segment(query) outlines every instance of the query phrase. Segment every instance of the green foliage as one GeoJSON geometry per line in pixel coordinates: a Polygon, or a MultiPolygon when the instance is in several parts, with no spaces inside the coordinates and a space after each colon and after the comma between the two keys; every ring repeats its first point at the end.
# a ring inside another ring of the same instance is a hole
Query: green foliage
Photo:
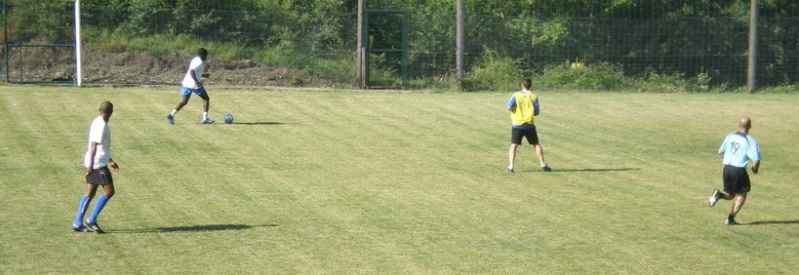
{"type": "MultiPolygon", "coordinates": [[[[605,89],[618,86],[618,70],[631,79],[655,82],[638,88],[645,91],[661,88],[668,91],[700,91],[745,86],[746,48],[749,8],[747,1],[727,1],[699,0],[676,4],[668,0],[624,0],[602,1],[572,0],[466,0],[466,41],[464,67],[478,74],[486,74],[479,69],[494,66],[486,63],[485,54],[511,61],[526,74],[552,74],[552,80],[591,89],[605,89]],[[600,68],[606,78],[556,70],[564,60],[571,60],[577,56],[593,62],[584,74],[600,68]],[[601,67],[604,63],[613,65],[610,71],[601,67]],[[587,81],[575,84],[570,79],[587,81]]],[[[220,45],[218,51],[233,58],[259,59],[263,63],[282,65],[339,79],[352,77],[354,69],[345,69],[354,62],[356,0],[82,0],[84,30],[100,33],[108,42],[84,35],[83,39],[99,43],[85,46],[119,49],[137,49],[163,52],[170,47],[181,49],[194,46],[180,43],[188,41],[220,45]]],[[[394,9],[407,11],[411,18],[408,62],[411,66],[408,77],[435,87],[450,75],[455,65],[455,5],[450,1],[397,0],[393,1],[366,1],[371,10],[394,9]]],[[[799,82],[799,28],[799,2],[787,0],[762,0],[759,32],[758,83],[765,86],[791,85],[799,82]]],[[[71,43],[74,39],[71,1],[21,1],[8,1],[9,40],[13,43],[71,43]]],[[[370,47],[398,48],[403,37],[397,15],[384,16],[374,15],[368,25],[370,47]]],[[[393,57],[386,57],[385,67],[378,67],[374,73],[380,79],[396,78],[398,71],[393,57]]],[[[496,87],[496,82],[475,83],[475,79],[466,79],[441,86],[462,86],[468,90],[496,87]]]]}
{"type": "MultiPolygon", "coordinates": [[[[140,0],[136,1],[124,0],[81,0],[82,19],[82,23],[91,26],[101,26],[109,30],[112,30],[127,22],[130,18],[140,15],[132,13],[131,7],[139,6],[146,3],[151,8],[156,7],[156,1],[140,0]]],[[[138,9],[139,12],[145,12],[148,10],[142,9],[138,9]]]]}
{"type": "Polygon", "coordinates": [[[274,47],[261,47],[257,48],[249,47],[244,47],[238,48],[246,59],[250,59],[260,64],[290,68],[300,68],[308,74],[343,83],[351,82],[355,75],[355,67],[353,57],[349,53],[343,52],[335,53],[331,53],[325,57],[316,56],[304,51],[298,50],[294,44],[286,41],[274,47]]]}
{"type": "Polygon", "coordinates": [[[297,75],[292,75],[290,78],[289,83],[293,86],[298,86],[302,85],[302,82],[297,75]]]}
{"type": "Polygon", "coordinates": [[[169,20],[162,20],[165,18],[170,18],[175,7],[174,3],[167,3],[162,0],[141,0],[130,3],[127,15],[129,18],[122,23],[117,29],[115,25],[94,25],[98,28],[109,28],[109,30],[127,35],[136,36],[154,35],[160,32],[171,34],[175,34],[175,27],[169,20]],[[158,21],[158,25],[152,23],[158,21]]]}
{"type": "Polygon", "coordinates": [[[799,86],[797,85],[783,85],[785,86],[768,87],[760,89],[757,90],[757,93],[768,94],[799,94],[799,86]]]}
{"type": "Polygon", "coordinates": [[[310,64],[313,64],[310,66],[306,66],[304,70],[307,74],[318,76],[342,83],[347,83],[352,81],[355,77],[356,65],[352,55],[347,53],[341,53],[332,58],[318,58],[310,64]]]}
{"type": "Polygon", "coordinates": [[[460,83],[462,91],[505,91],[517,89],[520,82],[523,76],[523,73],[519,65],[521,61],[499,56],[492,50],[486,49],[478,62],[464,78],[460,83]]]}
{"type": "Polygon", "coordinates": [[[400,69],[397,65],[396,58],[391,59],[394,56],[384,53],[372,54],[369,57],[369,61],[371,68],[368,76],[369,80],[368,86],[402,87],[402,77],[400,69]]]}
{"type": "Polygon", "coordinates": [[[625,76],[622,70],[617,66],[606,63],[585,64],[577,69],[566,65],[553,65],[546,68],[543,73],[535,81],[538,85],[550,88],[584,90],[598,90],[602,91],[613,90],[623,90],[633,87],[633,80],[625,76]]]}
{"type": "Polygon", "coordinates": [[[638,82],[637,89],[647,92],[663,92],[667,93],[680,92],[707,92],[711,90],[710,84],[711,79],[707,73],[701,73],[694,77],[689,78],[682,74],[666,75],[665,74],[649,73],[647,77],[638,82]]]}
{"type": "Polygon", "coordinates": [[[220,1],[198,0],[162,0],[165,1],[169,1],[176,2],[178,8],[184,8],[196,10],[218,10],[227,11],[236,10],[241,11],[256,10],[258,5],[259,0],[228,0],[220,1]]]}
{"type": "Polygon", "coordinates": [[[9,43],[27,43],[68,44],[73,43],[74,39],[73,24],[73,17],[70,13],[72,6],[65,2],[49,2],[19,3],[12,1],[7,2],[8,11],[3,13],[1,18],[6,17],[9,29],[7,34],[9,43]]]}
{"type": "Polygon", "coordinates": [[[142,0],[136,1],[114,0],[108,8],[105,3],[91,1],[86,6],[90,13],[89,18],[98,18],[94,22],[96,27],[104,28],[125,34],[138,36],[149,35],[192,35],[199,39],[209,40],[224,41],[247,45],[263,43],[263,36],[251,36],[243,32],[262,32],[262,15],[257,10],[256,2],[248,0],[212,1],[188,0],[142,0]],[[113,18],[120,22],[106,22],[107,18],[113,18]],[[95,15],[101,13],[105,16],[95,15]]]}
{"type": "MultiPolygon", "coordinates": [[[[161,55],[170,54],[177,52],[183,53],[187,55],[195,55],[199,44],[208,49],[213,59],[230,60],[254,59],[254,49],[240,45],[218,42],[210,42],[202,41],[188,35],[182,35],[173,37],[164,35],[140,36],[133,37],[111,33],[107,30],[91,29],[86,30],[87,37],[90,37],[87,44],[89,48],[98,48],[113,52],[133,51],[134,52],[148,52],[161,55]]],[[[262,63],[264,60],[256,60],[256,62],[262,63]]]]}

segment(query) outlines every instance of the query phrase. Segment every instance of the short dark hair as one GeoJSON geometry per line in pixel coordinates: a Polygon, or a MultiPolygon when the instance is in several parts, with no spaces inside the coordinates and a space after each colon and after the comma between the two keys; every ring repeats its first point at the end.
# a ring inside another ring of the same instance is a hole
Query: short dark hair
{"type": "Polygon", "coordinates": [[[529,90],[531,88],[531,84],[532,82],[530,78],[524,78],[522,82],[522,84],[523,88],[529,90]]]}
{"type": "Polygon", "coordinates": [[[100,105],[99,111],[104,114],[113,113],[113,104],[109,101],[102,101],[100,105]]]}
{"type": "Polygon", "coordinates": [[[198,55],[203,56],[207,56],[208,52],[205,48],[199,48],[198,53],[198,55]]]}

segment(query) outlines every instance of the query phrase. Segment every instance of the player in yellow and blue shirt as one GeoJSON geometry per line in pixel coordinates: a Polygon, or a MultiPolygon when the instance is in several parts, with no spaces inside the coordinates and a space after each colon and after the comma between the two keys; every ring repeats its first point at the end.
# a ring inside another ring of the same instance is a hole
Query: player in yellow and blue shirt
{"type": "Polygon", "coordinates": [[[526,138],[529,144],[534,145],[541,169],[544,171],[551,171],[551,168],[545,163],[543,150],[539,142],[536,128],[534,122],[535,117],[541,112],[537,95],[530,91],[531,83],[531,79],[524,78],[521,85],[522,90],[513,94],[507,104],[507,108],[510,112],[512,127],[511,143],[509,151],[509,159],[508,172],[514,172],[514,167],[517,148],[522,143],[522,139],[526,138]]]}

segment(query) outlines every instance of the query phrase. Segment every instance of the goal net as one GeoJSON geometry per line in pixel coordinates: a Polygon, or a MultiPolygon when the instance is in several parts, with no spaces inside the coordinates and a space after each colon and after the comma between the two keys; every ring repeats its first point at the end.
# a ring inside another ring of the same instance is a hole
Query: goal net
{"type": "Polygon", "coordinates": [[[0,0],[2,7],[2,37],[3,41],[0,71],[2,79],[10,83],[74,83],[76,71],[74,14],[75,0],[0,0]]]}

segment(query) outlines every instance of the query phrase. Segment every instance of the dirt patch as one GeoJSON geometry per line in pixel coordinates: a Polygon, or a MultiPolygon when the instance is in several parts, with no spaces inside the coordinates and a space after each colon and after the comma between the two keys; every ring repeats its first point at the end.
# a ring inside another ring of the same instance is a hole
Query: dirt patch
{"type": "MultiPolygon", "coordinates": [[[[179,85],[186,71],[188,63],[193,56],[186,56],[175,53],[160,55],[143,52],[113,52],[102,50],[86,50],[83,54],[83,83],[106,85],[179,85]]],[[[207,72],[211,74],[210,78],[203,80],[207,85],[226,86],[302,87],[335,88],[349,89],[355,87],[350,83],[339,83],[307,74],[300,70],[262,65],[250,60],[224,61],[209,56],[207,72]]],[[[23,78],[27,81],[66,81],[76,79],[74,58],[71,52],[49,48],[30,48],[21,56],[10,56],[10,64],[13,69],[23,63],[24,73],[23,78]]]]}
{"type": "MultiPolygon", "coordinates": [[[[143,52],[133,53],[111,53],[99,51],[93,51],[88,54],[85,64],[93,64],[84,67],[84,81],[91,83],[130,84],[151,84],[176,85],[180,83],[186,71],[187,66],[192,56],[184,56],[176,54],[155,55],[143,52]]],[[[299,70],[261,65],[249,60],[227,61],[220,60],[209,57],[207,71],[212,75],[203,82],[209,85],[246,86],[274,86],[299,87],[348,88],[353,88],[350,84],[339,83],[309,75],[299,70]]]]}

